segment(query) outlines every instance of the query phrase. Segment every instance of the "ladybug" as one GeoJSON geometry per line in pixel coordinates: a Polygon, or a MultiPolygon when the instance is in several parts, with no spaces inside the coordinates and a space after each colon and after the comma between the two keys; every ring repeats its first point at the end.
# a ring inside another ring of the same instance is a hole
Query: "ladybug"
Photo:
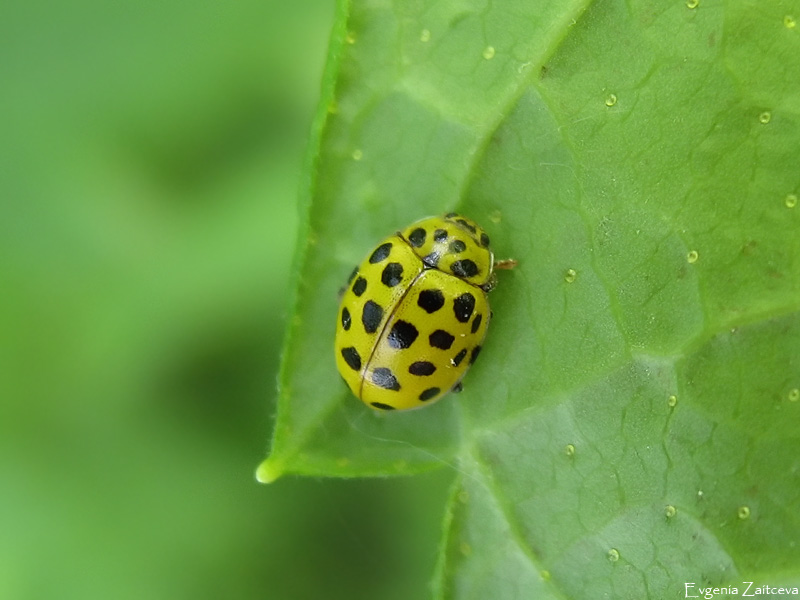
{"type": "Polygon", "coordinates": [[[474,222],[456,213],[449,213],[441,217],[431,217],[416,222],[382,241],[352,273],[342,293],[335,340],[335,353],[338,370],[354,394],[370,407],[380,410],[407,410],[429,405],[451,391],[460,391],[462,378],[478,356],[486,334],[491,314],[487,294],[496,284],[494,269],[515,267],[517,261],[507,260],[495,263],[488,234],[474,222]]]}

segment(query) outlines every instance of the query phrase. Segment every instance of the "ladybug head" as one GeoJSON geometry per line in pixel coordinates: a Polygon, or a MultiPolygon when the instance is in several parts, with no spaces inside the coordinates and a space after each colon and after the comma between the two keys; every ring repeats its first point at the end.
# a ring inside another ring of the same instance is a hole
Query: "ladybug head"
{"type": "Polygon", "coordinates": [[[480,286],[486,284],[492,276],[493,264],[493,256],[488,235],[473,221],[456,213],[449,213],[443,217],[430,217],[414,223],[400,234],[412,247],[428,268],[435,268],[456,276],[474,285],[480,286]]]}

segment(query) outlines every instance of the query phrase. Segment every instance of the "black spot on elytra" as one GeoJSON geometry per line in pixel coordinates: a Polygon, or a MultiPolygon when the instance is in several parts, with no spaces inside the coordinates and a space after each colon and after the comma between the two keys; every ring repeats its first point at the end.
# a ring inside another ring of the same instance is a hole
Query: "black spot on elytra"
{"type": "Polygon", "coordinates": [[[451,363],[452,361],[453,366],[459,366],[460,364],[466,356],[467,352],[467,349],[463,349],[452,359],[451,363]]]}
{"type": "Polygon", "coordinates": [[[477,358],[480,352],[481,348],[481,346],[476,346],[472,351],[470,359],[470,364],[473,364],[477,358]]]}
{"type": "Polygon", "coordinates": [[[378,386],[384,389],[395,391],[400,391],[400,385],[393,373],[387,368],[381,367],[375,369],[372,373],[372,381],[378,386]]]}
{"type": "Polygon", "coordinates": [[[484,232],[482,232],[480,236],[480,245],[483,247],[488,247],[490,244],[490,239],[488,235],[484,232]]]}
{"type": "Polygon", "coordinates": [[[367,333],[375,333],[383,317],[383,309],[378,304],[371,300],[368,300],[363,307],[362,316],[362,322],[367,333]]]}
{"type": "Polygon", "coordinates": [[[423,258],[423,262],[429,267],[434,268],[438,268],[438,263],[440,259],[440,256],[438,252],[433,252],[423,258]]]}
{"type": "Polygon", "coordinates": [[[342,326],[346,331],[350,329],[351,325],[351,316],[349,311],[346,307],[342,309],[341,320],[342,326]]]}
{"type": "Polygon", "coordinates": [[[420,292],[417,302],[419,307],[423,308],[429,315],[441,309],[445,301],[443,293],[437,289],[430,289],[428,290],[424,290],[420,292]]]}
{"type": "Polygon", "coordinates": [[[371,402],[371,406],[372,406],[377,409],[384,410],[395,410],[395,407],[383,403],[375,402],[371,402]]]}
{"type": "Polygon", "coordinates": [[[476,229],[474,225],[463,219],[457,219],[459,220],[455,221],[475,235],[476,229]]]}
{"type": "Polygon", "coordinates": [[[467,292],[456,298],[453,303],[454,313],[458,321],[462,323],[468,322],[472,315],[475,305],[475,298],[471,293],[467,292]]]}
{"type": "Polygon", "coordinates": [[[462,259],[454,262],[451,266],[451,270],[453,274],[459,277],[473,277],[478,274],[479,270],[475,262],[469,259],[462,259]]]}
{"type": "Polygon", "coordinates": [[[422,228],[415,228],[409,235],[409,241],[411,245],[418,248],[425,244],[426,238],[426,231],[422,228]]]}
{"type": "Polygon", "coordinates": [[[451,253],[460,253],[466,250],[466,245],[463,241],[459,240],[454,240],[449,244],[449,249],[451,253]]]}
{"type": "Polygon", "coordinates": [[[472,322],[471,331],[473,334],[477,332],[480,327],[482,320],[482,316],[481,314],[477,314],[472,322]]]}
{"type": "Polygon", "coordinates": [[[402,281],[403,267],[400,263],[393,262],[388,264],[384,269],[381,276],[382,283],[388,287],[393,287],[397,285],[402,281]]]}
{"type": "Polygon", "coordinates": [[[436,396],[440,393],[441,389],[437,387],[433,387],[425,390],[419,395],[419,400],[426,401],[436,396]]]}
{"type": "Polygon", "coordinates": [[[356,371],[359,371],[361,367],[361,360],[360,356],[357,351],[354,347],[349,347],[341,349],[341,354],[343,358],[350,368],[356,371]]]}
{"type": "Polygon", "coordinates": [[[384,260],[389,256],[392,246],[392,242],[387,242],[377,247],[369,258],[369,262],[372,264],[376,264],[384,260]]]}
{"type": "Polygon", "coordinates": [[[358,277],[358,278],[353,285],[352,290],[355,295],[359,297],[363,294],[366,289],[367,285],[366,279],[362,277],[358,277]]]}
{"type": "Polygon", "coordinates": [[[454,341],[455,337],[443,330],[435,330],[429,337],[429,342],[431,346],[444,350],[448,350],[454,341]]]}
{"type": "Polygon", "coordinates": [[[411,346],[418,336],[418,331],[414,325],[403,320],[399,320],[394,323],[388,337],[388,342],[390,346],[396,349],[404,349],[411,346]]]}
{"type": "Polygon", "coordinates": [[[433,363],[426,361],[418,361],[411,364],[408,370],[412,375],[421,376],[428,376],[432,374],[436,371],[436,367],[433,363]]]}
{"type": "Polygon", "coordinates": [[[434,240],[437,242],[443,242],[447,239],[448,235],[446,230],[442,229],[437,229],[434,233],[434,240]]]}

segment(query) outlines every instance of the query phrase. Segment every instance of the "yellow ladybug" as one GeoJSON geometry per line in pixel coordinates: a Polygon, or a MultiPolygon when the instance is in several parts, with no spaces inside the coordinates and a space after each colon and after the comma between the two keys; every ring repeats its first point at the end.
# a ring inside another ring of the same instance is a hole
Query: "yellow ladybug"
{"type": "Polygon", "coordinates": [[[491,315],[487,294],[495,285],[494,268],[513,268],[517,262],[512,260],[494,262],[488,235],[473,221],[453,212],[441,217],[426,218],[383,240],[353,272],[343,293],[338,318],[335,346],[336,361],[339,372],[354,394],[370,407],[382,410],[401,410],[418,408],[432,403],[450,391],[460,391],[462,378],[481,350],[491,315]]]}

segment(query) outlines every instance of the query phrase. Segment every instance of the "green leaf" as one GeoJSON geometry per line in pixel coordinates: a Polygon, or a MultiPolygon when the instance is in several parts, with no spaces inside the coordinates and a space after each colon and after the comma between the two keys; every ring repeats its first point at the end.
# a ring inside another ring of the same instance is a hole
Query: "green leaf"
{"type": "Polygon", "coordinates": [[[800,205],[800,3],[615,1],[575,2],[364,2],[341,3],[310,154],[293,315],[284,353],[279,406],[271,453],[258,472],[263,481],[288,473],[349,477],[412,473],[443,466],[459,472],[447,510],[436,592],[440,598],[685,598],[685,585],[800,585],[800,205]],[[519,259],[517,270],[503,273],[491,299],[495,317],[480,360],[467,376],[464,392],[422,411],[378,415],[360,405],[339,379],[332,357],[338,290],[356,262],[382,237],[424,215],[462,211],[487,228],[497,256],[519,259]]]}

